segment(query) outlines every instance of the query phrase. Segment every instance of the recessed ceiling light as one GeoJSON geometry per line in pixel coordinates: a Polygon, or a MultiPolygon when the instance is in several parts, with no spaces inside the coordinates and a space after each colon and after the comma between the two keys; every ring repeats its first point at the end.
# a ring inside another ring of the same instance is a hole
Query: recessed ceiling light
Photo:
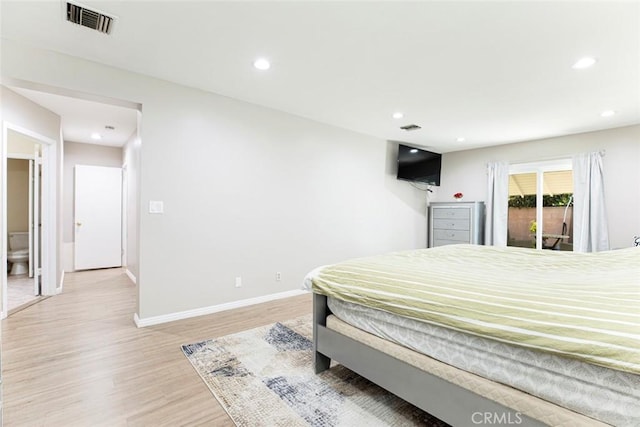
{"type": "Polygon", "coordinates": [[[415,149],[411,149],[410,152],[411,153],[413,154],[418,153],[419,150],[414,148],[415,149]]]}
{"type": "Polygon", "coordinates": [[[592,57],[584,57],[577,61],[572,67],[574,69],[584,69],[588,68],[592,66],[596,63],[596,59],[592,57]]]}
{"type": "Polygon", "coordinates": [[[404,117],[404,114],[401,112],[397,112],[393,113],[392,117],[395,119],[400,119],[404,117]]]}
{"type": "Polygon", "coordinates": [[[463,137],[459,137],[455,140],[458,142],[464,142],[465,140],[465,138],[463,137]]]}
{"type": "Polygon", "coordinates": [[[600,114],[602,118],[603,117],[610,117],[614,115],[615,115],[615,111],[611,110],[608,110],[604,111],[600,114]]]}
{"type": "Polygon", "coordinates": [[[91,139],[96,140],[101,140],[102,136],[98,133],[95,132],[91,134],[91,139]]]}
{"type": "Polygon", "coordinates": [[[258,58],[253,62],[254,67],[260,70],[268,70],[271,66],[269,61],[267,59],[263,58],[258,58]]]}

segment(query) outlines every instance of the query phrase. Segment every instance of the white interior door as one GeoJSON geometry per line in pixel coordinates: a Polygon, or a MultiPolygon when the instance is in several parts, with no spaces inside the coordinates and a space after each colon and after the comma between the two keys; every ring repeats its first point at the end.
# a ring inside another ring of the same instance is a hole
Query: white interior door
{"type": "Polygon", "coordinates": [[[121,168],[75,165],[75,239],[74,258],[76,270],[116,267],[121,266],[122,236],[122,172],[121,168]]]}
{"type": "Polygon", "coordinates": [[[29,231],[29,259],[28,263],[29,267],[29,277],[33,277],[33,272],[34,266],[33,262],[34,246],[33,238],[34,222],[34,186],[35,160],[31,159],[27,162],[29,162],[29,203],[28,211],[29,217],[28,221],[29,225],[28,233],[29,231]]]}
{"type": "Polygon", "coordinates": [[[36,145],[34,159],[31,163],[30,168],[30,214],[29,265],[29,271],[30,277],[33,277],[34,295],[40,295],[41,259],[40,253],[41,241],[41,221],[40,217],[41,183],[41,178],[42,158],[40,152],[40,147],[36,145]]]}

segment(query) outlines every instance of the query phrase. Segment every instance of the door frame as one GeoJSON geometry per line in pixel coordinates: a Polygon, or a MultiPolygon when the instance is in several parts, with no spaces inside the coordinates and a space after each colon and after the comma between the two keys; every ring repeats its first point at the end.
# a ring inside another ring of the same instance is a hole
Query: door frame
{"type": "Polygon", "coordinates": [[[6,268],[8,251],[7,218],[7,174],[8,136],[9,130],[20,133],[33,139],[41,145],[42,165],[42,173],[41,190],[42,194],[41,213],[42,224],[41,229],[42,236],[41,241],[42,259],[41,266],[41,295],[53,295],[57,294],[56,283],[57,259],[56,236],[56,217],[57,205],[55,195],[56,171],[56,162],[55,153],[56,141],[38,133],[3,120],[2,125],[1,163],[2,183],[0,190],[2,202],[2,219],[0,229],[1,255],[2,271],[0,275],[2,294],[0,317],[4,319],[8,315],[7,304],[7,272],[6,268]]]}
{"type": "Polygon", "coordinates": [[[122,196],[122,200],[121,204],[122,210],[121,218],[122,224],[121,223],[122,234],[121,238],[122,244],[122,266],[127,268],[127,257],[128,221],[128,166],[126,162],[122,166],[122,190],[121,194],[122,196]]]}

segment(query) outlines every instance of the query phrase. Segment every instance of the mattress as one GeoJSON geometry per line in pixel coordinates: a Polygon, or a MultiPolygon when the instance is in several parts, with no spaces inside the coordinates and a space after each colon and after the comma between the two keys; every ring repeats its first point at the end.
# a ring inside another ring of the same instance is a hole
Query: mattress
{"type": "Polygon", "coordinates": [[[577,360],[515,346],[403,317],[390,313],[328,297],[329,308],[336,317],[361,330],[429,356],[444,363],[520,390],[606,423],[618,426],[640,426],[640,375],[593,365],[577,360]]]}
{"type": "Polygon", "coordinates": [[[350,260],[322,268],[312,279],[312,289],[316,293],[375,308],[413,319],[505,343],[584,361],[592,364],[640,375],[640,247],[595,253],[579,253],[555,251],[539,251],[522,248],[469,245],[450,245],[428,249],[400,252],[350,260]]]}

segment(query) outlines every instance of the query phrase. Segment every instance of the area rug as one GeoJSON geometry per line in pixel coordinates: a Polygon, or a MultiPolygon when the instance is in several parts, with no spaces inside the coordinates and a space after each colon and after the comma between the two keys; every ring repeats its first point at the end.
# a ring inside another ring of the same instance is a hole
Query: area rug
{"type": "Polygon", "coordinates": [[[350,426],[448,426],[442,422],[338,364],[318,375],[313,373],[312,350],[312,325],[310,315],[299,318],[254,329],[219,338],[181,346],[182,350],[195,369],[237,426],[245,427],[271,426],[312,426],[317,427],[350,426]]]}

